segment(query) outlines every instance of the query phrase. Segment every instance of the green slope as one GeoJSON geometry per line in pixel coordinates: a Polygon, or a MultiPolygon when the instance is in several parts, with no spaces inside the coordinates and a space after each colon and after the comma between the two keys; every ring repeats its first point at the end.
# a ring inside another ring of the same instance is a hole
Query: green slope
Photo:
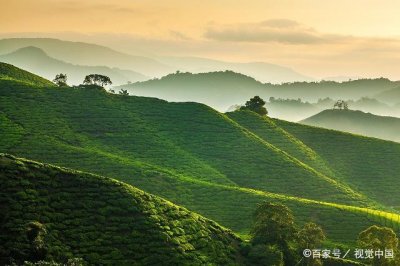
{"type": "MultiPolygon", "coordinates": [[[[322,225],[329,233],[332,240],[352,242],[359,231],[372,223],[379,223],[397,226],[389,214],[380,215],[369,209],[358,209],[354,206],[379,208],[389,210],[398,199],[395,193],[392,201],[377,196],[373,189],[367,190],[351,181],[352,175],[358,175],[359,168],[349,169],[347,173],[339,170],[335,159],[327,156],[279,123],[267,118],[263,119],[248,112],[222,114],[204,105],[192,103],[169,103],[158,99],[113,95],[97,90],[72,88],[66,89],[34,87],[4,79],[0,84],[0,118],[3,126],[0,130],[0,152],[5,152],[28,158],[113,177],[184,206],[243,234],[247,234],[251,224],[251,214],[256,203],[266,199],[284,201],[294,208],[300,223],[313,219],[322,225]],[[337,222],[338,217],[343,218],[342,222],[337,222]]],[[[392,170],[388,164],[380,168],[382,183],[392,182],[392,170]]],[[[376,145],[370,146],[369,154],[380,148],[380,140],[368,139],[376,145]]],[[[340,147],[343,143],[335,140],[330,145],[340,147]]],[[[361,161],[364,154],[353,155],[361,161]]],[[[358,141],[358,137],[350,135],[353,141],[358,141]]],[[[393,155],[399,155],[400,151],[393,150],[393,155]]],[[[322,129],[313,129],[318,133],[322,129]]],[[[335,156],[342,156],[340,151],[335,156]]]]}
{"type": "Polygon", "coordinates": [[[379,116],[359,111],[347,110],[337,110],[329,109],[331,110],[326,110],[299,122],[303,124],[338,130],[362,135],[372,137],[399,142],[400,142],[400,137],[399,133],[400,129],[400,118],[384,116],[379,116]]]}
{"type": "MultiPolygon", "coordinates": [[[[126,97],[88,89],[47,89],[39,90],[26,87],[17,89],[5,86],[1,91],[1,111],[6,118],[23,128],[18,144],[11,146],[7,143],[0,143],[3,151],[30,158],[117,177],[127,177],[132,169],[131,164],[148,164],[197,179],[230,185],[234,185],[313,199],[365,205],[368,200],[363,196],[321,173],[247,130],[227,117],[204,105],[189,103],[174,104],[150,98],[126,97]],[[97,163],[100,154],[103,158],[111,157],[111,161],[121,160],[121,167],[116,169],[107,163],[97,163]],[[297,184],[297,188],[292,190],[293,184],[297,184]]],[[[14,133],[16,127],[10,127],[14,133]]]]}
{"type": "Polygon", "coordinates": [[[26,83],[30,85],[39,86],[46,86],[50,87],[55,85],[53,83],[41,77],[6,63],[0,62],[0,80],[13,80],[22,82],[26,83]]]}
{"type": "Polygon", "coordinates": [[[48,251],[46,260],[64,261],[68,258],[79,257],[92,265],[108,264],[119,265],[189,265],[220,265],[235,264],[239,262],[238,245],[240,241],[234,234],[214,222],[164,200],[123,183],[107,178],[54,167],[16,158],[8,155],[0,154],[0,179],[2,186],[0,197],[2,216],[0,220],[0,242],[3,247],[0,251],[0,264],[8,263],[12,257],[18,261],[22,261],[29,252],[29,244],[26,234],[26,227],[29,222],[38,221],[46,227],[47,233],[45,240],[48,251]]]}
{"type": "Polygon", "coordinates": [[[253,132],[253,133],[267,141],[283,151],[287,152],[299,160],[309,165],[315,169],[328,176],[334,176],[333,172],[315,151],[314,151],[292,135],[280,127],[269,117],[262,117],[251,111],[238,111],[229,113],[228,116],[244,127],[253,132]]]}
{"type": "Polygon", "coordinates": [[[327,162],[331,169],[334,169],[336,175],[353,188],[367,195],[372,199],[383,203],[387,206],[393,207],[400,211],[400,196],[397,189],[400,185],[400,159],[399,155],[400,149],[400,144],[393,142],[353,135],[353,134],[292,123],[281,120],[274,120],[276,124],[289,132],[315,151],[322,158],[327,162]]]}

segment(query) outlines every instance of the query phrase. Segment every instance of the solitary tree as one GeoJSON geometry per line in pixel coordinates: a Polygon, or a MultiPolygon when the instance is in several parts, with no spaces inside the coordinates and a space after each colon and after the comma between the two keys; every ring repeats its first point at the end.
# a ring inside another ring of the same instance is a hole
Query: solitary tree
{"type": "Polygon", "coordinates": [[[127,90],[121,89],[119,92],[120,95],[129,96],[129,94],[127,90]]]}
{"type": "Polygon", "coordinates": [[[60,87],[67,86],[67,75],[62,73],[59,74],[58,73],[53,81],[54,83],[60,87]]]}
{"type": "Polygon", "coordinates": [[[333,108],[335,108],[333,109],[337,108],[341,110],[347,110],[349,109],[348,104],[346,101],[342,100],[337,100],[339,101],[336,101],[333,108]]]}
{"type": "Polygon", "coordinates": [[[103,75],[95,74],[91,74],[86,76],[83,82],[84,85],[95,85],[103,87],[109,85],[113,84],[112,83],[109,77],[103,75]]]}
{"type": "Polygon", "coordinates": [[[264,106],[266,103],[263,99],[258,96],[255,96],[245,103],[245,106],[243,106],[239,109],[242,110],[249,110],[257,113],[260,115],[267,115],[268,113],[267,109],[264,106]]]}

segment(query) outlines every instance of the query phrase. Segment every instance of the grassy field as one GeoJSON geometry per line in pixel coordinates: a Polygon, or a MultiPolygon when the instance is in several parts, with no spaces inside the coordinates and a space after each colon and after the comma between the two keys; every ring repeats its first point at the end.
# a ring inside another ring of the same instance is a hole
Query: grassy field
{"type": "Polygon", "coordinates": [[[400,171],[400,144],[315,128],[257,116],[249,112],[220,113],[204,105],[195,103],[171,103],[153,98],[113,95],[101,90],[86,88],[64,88],[35,86],[4,78],[0,83],[0,152],[111,177],[167,199],[205,216],[242,235],[247,235],[251,224],[251,215],[257,203],[265,200],[283,202],[293,209],[299,224],[312,220],[320,224],[326,231],[330,240],[343,243],[353,243],[360,231],[373,224],[387,225],[398,231],[398,217],[395,213],[400,201],[399,194],[394,192],[398,186],[400,171]]]}

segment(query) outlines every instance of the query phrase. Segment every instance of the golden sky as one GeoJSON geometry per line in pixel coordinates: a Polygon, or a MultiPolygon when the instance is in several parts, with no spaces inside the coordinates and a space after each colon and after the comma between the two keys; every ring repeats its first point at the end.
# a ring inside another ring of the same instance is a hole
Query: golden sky
{"type": "Polygon", "coordinates": [[[18,0],[10,1],[0,0],[1,11],[0,24],[0,35],[4,36],[31,33],[31,36],[52,36],[56,33],[65,39],[74,37],[109,45],[117,49],[136,54],[199,56],[235,61],[263,61],[292,67],[302,73],[317,77],[342,75],[351,76],[383,76],[400,79],[400,74],[396,70],[400,65],[400,1],[390,0],[275,0],[203,0],[199,1],[183,0],[120,0],[116,1],[96,0],[18,0]]]}

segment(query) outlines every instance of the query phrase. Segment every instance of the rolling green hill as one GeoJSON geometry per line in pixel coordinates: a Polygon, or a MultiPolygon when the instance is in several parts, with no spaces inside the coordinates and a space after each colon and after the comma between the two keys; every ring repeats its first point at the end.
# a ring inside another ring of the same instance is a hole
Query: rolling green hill
{"type": "Polygon", "coordinates": [[[2,187],[0,202],[2,213],[0,220],[0,242],[2,246],[0,253],[0,263],[4,265],[14,258],[20,263],[24,259],[29,260],[29,255],[32,251],[27,236],[27,223],[38,222],[44,226],[47,233],[43,238],[48,253],[42,259],[62,262],[70,258],[81,258],[91,265],[109,264],[118,265],[227,265],[239,264],[240,258],[238,251],[239,238],[214,222],[169,202],[130,186],[112,179],[60,168],[20,159],[8,155],[0,154],[0,180],[2,187]]]}
{"type": "Polygon", "coordinates": [[[51,82],[41,77],[16,67],[12,65],[1,62],[0,63],[0,79],[3,80],[12,80],[36,86],[44,86],[51,87],[55,85],[51,82]]]}
{"type": "Polygon", "coordinates": [[[22,48],[21,48],[8,54],[0,55],[0,61],[6,62],[40,75],[49,79],[54,79],[55,76],[60,73],[65,73],[68,77],[68,83],[77,85],[82,83],[86,75],[95,73],[109,76],[114,84],[125,84],[129,81],[135,82],[136,81],[142,81],[148,79],[147,77],[137,72],[104,66],[92,66],[76,65],[55,59],[49,56],[41,49],[36,47],[31,46],[22,48]]]}
{"type": "MultiPolygon", "coordinates": [[[[215,221],[243,235],[248,234],[251,223],[251,215],[257,203],[264,200],[284,202],[293,209],[300,224],[312,220],[322,225],[331,240],[352,243],[361,230],[374,223],[388,225],[398,230],[398,216],[393,213],[400,204],[399,194],[395,193],[389,198],[383,191],[375,191],[358,183],[364,176],[377,166],[372,157],[382,145],[391,152],[382,154],[379,160],[386,161],[385,165],[379,168],[381,184],[398,188],[400,178],[397,166],[391,166],[393,157],[400,158],[399,144],[350,135],[348,141],[356,143],[365,141],[372,144],[359,153],[353,147],[352,160],[359,163],[352,168],[342,168],[341,160],[349,159],[339,151],[329,156],[330,150],[320,150],[325,147],[315,147],[277,121],[260,117],[248,112],[222,114],[204,105],[195,103],[169,103],[159,99],[116,95],[88,88],[44,88],[29,86],[10,80],[0,80],[0,136],[0,151],[27,158],[112,177],[172,201],[215,221]]],[[[332,131],[335,137],[329,145],[339,148],[344,144],[339,140],[342,133],[332,131]]],[[[313,134],[323,134],[323,129],[311,128],[313,134]]],[[[308,126],[297,125],[308,131],[308,126]]]]}
{"type": "Polygon", "coordinates": [[[378,139],[359,136],[347,133],[288,122],[281,120],[273,120],[276,124],[294,136],[316,152],[335,172],[337,177],[354,189],[368,195],[372,199],[382,202],[387,206],[395,207],[400,212],[400,202],[398,196],[398,189],[400,179],[399,175],[400,171],[400,158],[398,154],[400,151],[400,145],[397,143],[378,139]]]}
{"type": "Polygon", "coordinates": [[[337,110],[329,109],[321,112],[304,120],[299,122],[303,124],[338,130],[362,135],[372,137],[399,142],[400,142],[400,118],[381,116],[374,115],[370,113],[365,113],[361,111],[345,110],[337,110]]]}

